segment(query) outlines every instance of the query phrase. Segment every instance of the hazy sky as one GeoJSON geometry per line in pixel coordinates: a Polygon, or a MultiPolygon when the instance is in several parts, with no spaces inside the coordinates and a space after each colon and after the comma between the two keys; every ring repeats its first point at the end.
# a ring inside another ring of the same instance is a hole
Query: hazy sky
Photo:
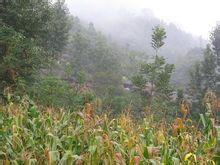
{"type": "Polygon", "coordinates": [[[140,11],[145,8],[151,9],[156,17],[160,18],[167,22],[172,22],[176,24],[184,30],[198,36],[202,36],[204,38],[209,38],[209,33],[214,26],[215,26],[217,21],[220,21],[220,0],[66,0],[71,12],[76,15],[83,16],[92,16],[95,12],[100,13],[97,11],[102,11],[108,13],[122,9],[127,9],[132,12],[136,12],[140,11]]]}

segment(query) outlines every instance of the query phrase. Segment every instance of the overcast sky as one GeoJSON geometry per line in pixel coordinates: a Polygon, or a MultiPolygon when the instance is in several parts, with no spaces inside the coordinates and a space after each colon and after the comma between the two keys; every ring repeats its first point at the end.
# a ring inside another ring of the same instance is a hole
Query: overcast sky
{"type": "Polygon", "coordinates": [[[202,37],[207,39],[209,37],[209,33],[214,26],[215,26],[217,21],[220,21],[220,0],[66,0],[71,12],[75,15],[82,16],[90,16],[97,11],[102,11],[108,13],[122,9],[127,9],[132,12],[136,12],[140,11],[145,8],[151,9],[156,17],[162,19],[166,22],[172,22],[176,24],[184,30],[198,36],[202,36],[202,37]]]}

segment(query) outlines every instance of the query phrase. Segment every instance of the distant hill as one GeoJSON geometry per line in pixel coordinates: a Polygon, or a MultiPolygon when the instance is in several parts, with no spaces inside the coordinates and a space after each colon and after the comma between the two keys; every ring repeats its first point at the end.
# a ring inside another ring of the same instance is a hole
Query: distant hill
{"type": "Polygon", "coordinates": [[[86,18],[84,15],[84,21],[92,21],[97,29],[101,30],[107,37],[121,46],[131,50],[140,51],[147,51],[147,54],[153,54],[152,49],[150,44],[151,38],[152,28],[156,25],[162,25],[166,29],[167,35],[166,44],[161,51],[161,55],[164,55],[169,61],[174,63],[178,60],[179,56],[183,56],[187,54],[187,52],[196,47],[205,47],[207,41],[203,40],[202,38],[193,36],[190,34],[185,32],[172,23],[168,24],[161,20],[155,17],[150,10],[146,9],[137,14],[130,13],[130,12],[124,9],[122,9],[116,13],[118,14],[104,13],[100,10],[100,15],[98,18],[98,11],[96,11],[96,17],[90,17],[91,20],[85,20],[86,18]]]}
{"type": "MultiPolygon", "coordinates": [[[[152,28],[157,25],[163,26],[166,30],[167,34],[166,43],[164,47],[160,51],[160,55],[162,55],[166,58],[169,63],[175,63],[176,70],[173,76],[173,83],[177,86],[185,86],[189,82],[188,73],[193,63],[198,60],[202,58],[202,51],[208,41],[202,39],[201,37],[197,37],[185,32],[172,23],[168,24],[161,20],[155,17],[150,10],[146,9],[138,13],[131,13],[129,10],[122,9],[116,13],[112,13],[100,11],[95,11],[95,15],[91,12],[89,16],[87,15],[78,15],[82,22],[88,25],[88,22],[92,22],[97,30],[99,30],[106,36],[108,41],[115,44],[125,50],[132,51],[140,52],[144,52],[145,56],[139,57],[139,61],[146,60],[154,53],[150,43],[151,41],[152,28]]],[[[118,53],[119,58],[125,58],[122,53],[118,53]]]]}

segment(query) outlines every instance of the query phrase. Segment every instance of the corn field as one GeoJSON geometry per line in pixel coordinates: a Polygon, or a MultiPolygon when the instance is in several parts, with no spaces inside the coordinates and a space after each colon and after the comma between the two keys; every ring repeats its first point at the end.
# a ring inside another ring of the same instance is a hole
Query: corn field
{"type": "Polygon", "coordinates": [[[101,164],[108,165],[119,165],[164,164],[168,165],[189,164],[218,164],[219,157],[216,152],[217,138],[216,131],[213,129],[212,122],[207,116],[201,115],[200,123],[194,124],[191,120],[186,117],[187,109],[182,106],[180,111],[183,117],[174,119],[173,123],[169,124],[164,121],[158,122],[154,121],[153,115],[145,116],[142,121],[133,121],[128,112],[115,119],[111,119],[106,115],[99,116],[94,114],[95,108],[92,104],[87,104],[83,112],[69,112],[65,110],[57,110],[48,108],[43,110],[38,110],[37,106],[24,99],[20,104],[11,103],[0,107],[0,164],[6,165],[13,164],[26,164],[53,165],[57,164],[62,165],[70,165],[74,164],[79,165],[97,165],[101,164]]]}

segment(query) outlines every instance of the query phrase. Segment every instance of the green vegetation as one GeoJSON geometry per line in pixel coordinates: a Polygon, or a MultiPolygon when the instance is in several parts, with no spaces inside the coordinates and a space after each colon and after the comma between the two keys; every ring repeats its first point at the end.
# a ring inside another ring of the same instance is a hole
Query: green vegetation
{"type": "MultiPolygon", "coordinates": [[[[10,161],[13,164],[106,164],[156,164],[160,163],[177,165],[181,163],[186,164],[202,163],[203,164],[214,164],[213,160],[216,142],[216,138],[212,133],[213,128],[209,118],[202,116],[202,121],[204,126],[201,131],[190,119],[184,118],[184,113],[182,118],[177,118],[171,125],[165,122],[155,122],[153,115],[147,116],[137,123],[133,121],[129,114],[122,114],[116,119],[111,119],[106,115],[98,116],[94,115],[95,107],[91,104],[87,104],[83,111],[79,112],[70,112],[65,110],[45,109],[39,111],[36,106],[25,97],[19,105],[11,103],[9,105],[0,107],[0,136],[0,162],[8,165],[10,161]]],[[[180,112],[184,112],[183,108],[180,112]]]]}
{"type": "MultiPolygon", "coordinates": [[[[134,85],[136,85],[138,91],[141,92],[143,99],[149,101],[144,105],[146,105],[148,109],[153,111],[154,112],[158,111],[157,112],[157,114],[162,113],[162,115],[166,118],[167,111],[173,109],[169,106],[171,100],[169,96],[170,96],[173,90],[170,84],[170,81],[171,75],[174,69],[174,65],[167,64],[164,58],[159,56],[158,54],[159,48],[160,48],[165,44],[164,41],[165,37],[166,39],[166,34],[165,30],[161,27],[157,26],[153,31],[152,40],[152,47],[155,49],[156,53],[152,63],[141,64],[140,73],[137,75],[133,77],[133,81],[134,85]]],[[[160,118],[163,116],[159,116],[160,118]]]]}
{"type": "MultiPolygon", "coordinates": [[[[96,29],[92,23],[87,24],[76,17],[70,15],[63,0],[51,1],[14,1],[8,0],[0,3],[0,164],[78,164],[129,164],[133,165],[148,164],[166,164],[170,165],[187,164],[219,164],[220,158],[220,138],[219,123],[218,118],[220,110],[219,90],[220,78],[219,68],[220,26],[217,26],[211,35],[211,42],[204,51],[204,57],[194,63],[189,74],[190,78],[183,83],[189,82],[186,86],[182,86],[177,83],[172,83],[174,78],[178,82],[178,76],[173,76],[176,66],[162,56],[169,46],[170,52],[174,51],[167,42],[169,36],[166,29],[162,25],[152,26],[151,38],[146,38],[155,52],[148,50],[149,46],[145,44],[146,48],[132,49],[129,44],[125,47],[110,39],[96,29]]],[[[202,50],[202,48],[194,48],[188,53],[192,56],[202,50]]],[[[176,73],[186,72],[185,64],[183,71],[179,65],[176,73]]]]}

